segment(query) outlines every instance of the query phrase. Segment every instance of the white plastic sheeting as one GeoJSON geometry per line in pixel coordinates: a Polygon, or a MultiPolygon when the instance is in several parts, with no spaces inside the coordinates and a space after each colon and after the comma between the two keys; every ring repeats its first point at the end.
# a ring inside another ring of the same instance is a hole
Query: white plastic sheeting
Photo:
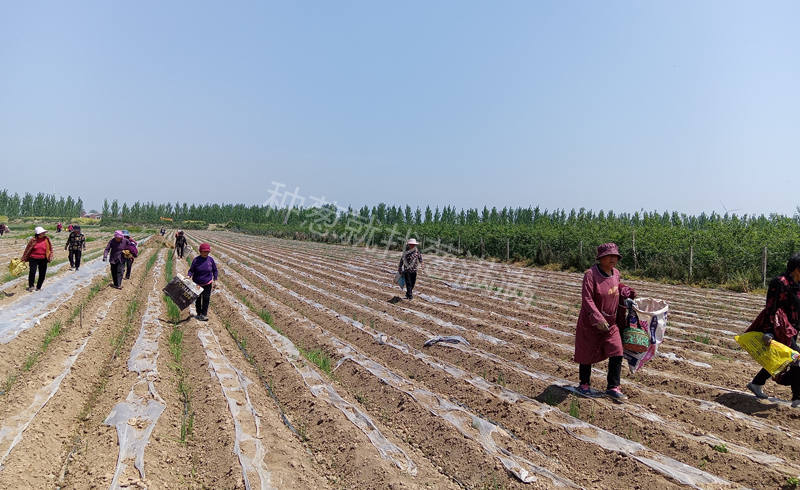
{"type": "Polygon", "coordinates": [[[242,474],[246,489],[259,488],[263,490],[273,488],[270,483],[270,474],[264,464],[264,458],[267,452],[261,442],[260,419],[250,399],[248,387],[252,382],[239,370],[233,366],[223,352],[216,335],[206,325],[198,329],[197,335],[203,345],[209,364],[209,371],[219,382],[234,422],[235,432],[234,452],[236,453],[242,467],[242,474]]]}
{"type": "MultiPolygon", "coordinates": [[[[709,485],[729,485],[728,481],[653,451],[640,444],[633,442],[564,414],[558,410],[507,389],[503,388],[500,397],[511,403],[522,400],[536,406],[535,413],[551,423],[556,423],[576,438],[596,444],[608,450],[622,452],[663,474],[684,484],[699,488],[709,485]],[[557,419],[566,417],[566,421],[557,419]]],[[[315,307],[327,311],[341,320],[358,327],[362,330],[373,335],[379,343],[391,345],[390,337],[370,331],[360,323],[336,312],[327,307],[285,288],[251,267],[241,264],[241,266],[261,279],[271,286],[315,307]]],[[[511,367],[515,370],[530,377],[541,379],[549,376],[531,372],[519,363],[508,361],[488,352],[459,344],[447,345],[469,353],[511,367]]],[[[448,373],[457,377],[464,377],[466,381],[480,388],[482,384],[484,389],[496,395],[496,390],[488,383],[458,375],[454,366],[446,369],[448,373]]],[[[440,325],[445,324],[450,328],[461,330],[453,324],[417,311],[419,317],[425,316],[440,325]]],[[[306,285],[311,289],[329,296],[337,296],[310,285],[306,285]]],[[[427,335],[432,335],[417,326],[409,325],[411,329],[427,335]]],[[[225,256],[231,262],[237,261],[225,256]]],[[[381,316],[389,316],[383,312],[381,316]]]]}
{"type": "MultiPolygon", "coordinates": [[[[139,374],[125,401],[116,404],[106,419],[105,424],[116,427],[119,446],[119,454],[113,479],[110,488],[115,489],[120,487],[120,478],[127,467],[127,461],[132,458],[141,478],[145,480],[144,461],[144,451],[158,419],[167,406],[154,387],[154,382],[158,377],[157,367],[158,349],[158,340],[163,330],[158,318],[161,303],[160,290],[157,286],[158,282],[154,281],[153,288],[148,295],[146,310],[143,315],[139,335],[132,349],[128,362],[128,369],[139,374]]],[[[155,277],[159,277],[165,261],[163,254],[159,253],[158,259],[151,273],[155,277]]]]}
{"type": "Polygon", "coordinates": [[[3,307],[0,311],[0,343],[7,343],[14,339],[22,332],[38,324],[40,320],[56,310],[73,296],[81,288],[91,283],[94,279],[105,271],[105,262],[97,260],[84,265],[76,272],[58,277],[46,282],[40,291],[28,293],[9,305],[3,307]]]}
{"type": "Polygon", "coordinates": [[[368,415],[352,404],[342,398],[331,384],[327,382],[313,369],[301,360],[301,356],[295,345],[287,338],[274,331],[271,327],[255,316],[231,294],[222,287],[217,290],[225,296],[233,307],[238,309],[243,318],[259,328],[273,347],[286,357],[301,376],[313,395],[325,401],[338,409],[356,426],[364,433],[383,458],[393,462],[397,467],[413,475],[417,474],[417,467],[407,454],[384,436],[368,415]]]}
{"type": "MultiPolygon", "coordinates": [[[[42,290],[36,292],[28,293],[12,303],[0,309],[0,343],[7,343],[14,339],[22,332],[38,324],[40,320],[56,310],[67,301],[72,298],[76,291],[89,284],[98,276],[104,272],[107,264],[98,259],[86,263],[76,272],[51,279],[45,282],[42,290]]],[[[147,237],[140,242],[146,242],[147,237]]]]}
{"type": "Polygon", "coordinates": [[[92,335],[105,318],[117,296],[108,301],[99,311],[90,332],[63,363],[64,370],[49,383],[37,390],[31,403],[21,411],[9,417],[0,430],[0,469],[12,450],[22,439],[23,433],[38,414],[56,393],[65,377],[71,372],[72,367],[85,348],[92,335]]]}

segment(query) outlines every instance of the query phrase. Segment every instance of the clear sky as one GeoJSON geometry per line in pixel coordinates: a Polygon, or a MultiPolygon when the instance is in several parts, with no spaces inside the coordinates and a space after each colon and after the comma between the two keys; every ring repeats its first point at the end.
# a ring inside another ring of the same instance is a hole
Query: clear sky
{"type": "Polygon", "coordinates": [[[103,197],[122,201],[263,203],[276,180],[309,200],[313,196],[356,207],[383,201],[391,204],[564,208],[676,210],[684,212],[793,213],[800,200],[800,74],[800,1],[470,1],[413,1],[153,2],[26,2],[0,0],[0,189],[80,195],[88,207],[100,207],[103,197]]]}

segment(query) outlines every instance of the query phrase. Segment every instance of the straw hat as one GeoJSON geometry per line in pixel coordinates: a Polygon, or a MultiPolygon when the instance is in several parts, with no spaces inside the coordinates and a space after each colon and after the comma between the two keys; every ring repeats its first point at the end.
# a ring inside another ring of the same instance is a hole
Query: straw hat
{"type": "Polygon", "coordinates": [[[417,245],[418,243],[416,239],[415,238],[411,238],[407,241],[407,245],[417,245]]]}

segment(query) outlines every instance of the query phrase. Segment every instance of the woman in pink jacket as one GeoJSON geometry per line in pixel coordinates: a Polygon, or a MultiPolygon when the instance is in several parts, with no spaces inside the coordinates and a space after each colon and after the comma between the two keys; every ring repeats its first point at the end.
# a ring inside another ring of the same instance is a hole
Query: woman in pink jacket
{"type": "Polygon", "coordinates": [[[617,245],[612,242],[598,246],[596,259],[597,263],[584,273],[582,289],[582,303],[576,329],[574,362],[579,363],[579,392],[585,395],[598,395],[590,386],[592,364],[609,359],[606,394],[615,399],[621,400],[627,398],[620,389],[620,383],[623,349],[619,326],[624,323],[625,313],[620,304],[621,299],[628,307],[636,292],[631,288],[621,283],[619,271],[615,267],[621,257],[617,245]]]}

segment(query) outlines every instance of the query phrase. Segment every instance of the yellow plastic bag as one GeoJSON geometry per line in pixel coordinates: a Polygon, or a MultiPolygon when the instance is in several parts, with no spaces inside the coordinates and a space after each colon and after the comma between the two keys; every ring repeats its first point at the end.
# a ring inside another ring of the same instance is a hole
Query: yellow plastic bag
{"type": "Polygon", "coordinates": [[[735,336],[735,340],[744,349],[763,367],[769,372],[771,376],[775,376],[785,370],[791,363],[800,359],[800,354],[789,347],[782,344],[776,341],[772,341],[769,346],[765,346],[762,340],[763,332],[748,332],[741,335],[735,336]]]}
{"type": "Polygon", "coordinates": [[[9,271],[12,276],[18,276],[27,271],[28,267],[28,263],[23,261],[20,259],[12,259],[9,264],[9,271]]]}

